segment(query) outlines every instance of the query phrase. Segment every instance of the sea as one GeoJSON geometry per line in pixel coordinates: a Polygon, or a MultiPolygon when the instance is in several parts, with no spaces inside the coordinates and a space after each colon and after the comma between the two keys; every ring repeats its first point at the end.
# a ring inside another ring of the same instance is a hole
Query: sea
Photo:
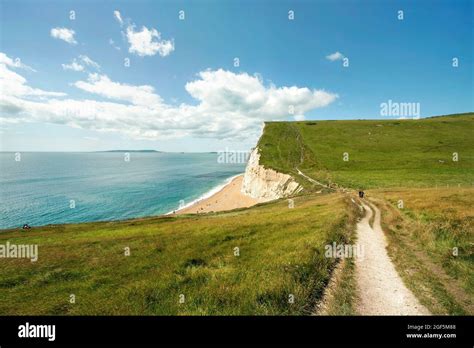
{"type": "Polygon", "coordinates": [[[25,224],[32,226],[40,226],[52,224],[118,220],[166,214],[209,196],[218,191],[235,176],[244,172],[246,163],[220,163],[217,153],[175,153],[153,152],[90,152],[86,153],[2,152],[0,156],[0,229],[19,228],[25,224]]]}

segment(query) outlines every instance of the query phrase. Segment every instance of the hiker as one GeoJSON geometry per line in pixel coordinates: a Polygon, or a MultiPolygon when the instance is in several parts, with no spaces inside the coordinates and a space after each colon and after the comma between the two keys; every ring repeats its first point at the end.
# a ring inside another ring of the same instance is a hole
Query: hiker
{"type": "Polygon", "coordinates": [[[359,191],[359,198],[364,198],[364,192],[363,191],[359,191]]]}
{"type": "Polygon", "coordinates": [[[24,224],[22,228],[23,230],[27,230],[32,228],[28,225],[28,224],[24,224]]]}

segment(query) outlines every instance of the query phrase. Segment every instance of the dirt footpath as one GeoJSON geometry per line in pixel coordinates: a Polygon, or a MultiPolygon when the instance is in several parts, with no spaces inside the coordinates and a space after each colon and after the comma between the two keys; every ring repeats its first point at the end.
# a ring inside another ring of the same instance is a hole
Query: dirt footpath
{"type": "Polygon", "coordinates": [[[373,213],[367,203],[362,203],[367,215],[357,224],[357,231],[358,241],[363,249],[363,257],[355,259],[359,301],[356,306],[356,311],[362,315],[430,315],[430,312],[423,306],[419,302],[409,289],[403,283],[388,255],[386,250],[387,242],[380,223],[380,211],[376,206],[371,205],[375,212],[375,218],[372,229],[369,223],[373,213]]]}

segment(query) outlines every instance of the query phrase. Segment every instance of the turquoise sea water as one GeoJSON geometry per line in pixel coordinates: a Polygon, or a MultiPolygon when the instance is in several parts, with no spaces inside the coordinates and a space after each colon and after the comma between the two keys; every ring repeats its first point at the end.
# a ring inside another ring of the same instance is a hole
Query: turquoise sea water
{"type": "Polygon", "coordinates": [[[114,220],[165,214],[178,208],[181,200],[188,204],[226,182],[230,178],[244,171],[246,164],[226,164],[218,163],[216,153],[158,153],[130,152],[130,162],[125,161],[124,153],[116,152],[90,153],[28,153],[21,153],[21,161],[15,161],[15,153],[0,153],[0,228],[19,227],[26,223],[33,226],[62,223],[114,220]]]}

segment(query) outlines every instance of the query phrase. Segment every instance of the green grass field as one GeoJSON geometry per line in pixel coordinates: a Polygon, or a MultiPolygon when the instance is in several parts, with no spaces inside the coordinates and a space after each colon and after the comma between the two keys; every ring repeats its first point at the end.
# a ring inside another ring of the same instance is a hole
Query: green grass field
{"type": "Polygon", "coordinates": [[[290,209],[286,200],[258,206],[251,209],[203,216],[149,218],[129,221],[64,225],[36,228],[28,232],[14,231],[0,233],[0,243],[39,244],[39,260],[34,263],[29,260],[3,259],[0,271],[0,313],[9,314],[100,315],[212,315],[311,314],[328,281],[336,260],[324,258],[324,246],[335,241],[339,243],[351,241],[356,217],[353,204],[341,195],[327,195],[319,197],[300,197],[296,199],[294,208],[290,209]],[[76,304],[69,303],[71,293],[76,296],[76,304]],[[130,247],[130,256],[125,256],[125,247],[130,247]],[[181,293],[185,296],[184,303],[179,303],[181,293]],[[290,295],[294,295],[294,303],[289,302],[290,295]],[[240,255],[235,257],[236,246],[240,255]]]}
{"type": "Polygon", "coordinates": [[[383,227],[389,240],[389,252],[399,272],[408,286],[431,312],[437,314],[474,314],[474,209],[474,188],[449,188],[444,187],[436,189],[400,189],[375,191],[368,194],[375,196],[377,204],[382,210],[383,227]]]}
{"type": "MultiPolygon", "coordinates": [[[[335,260],[324,257],[324,245],[332,243],[355,243],[355,223],[360,213],[347,194],[332,192],[314,193],[321,189],[297,174],[297,168],[316,180],[352,189],[363,188],[382,210],[384,226],[389,240],[389,251],[399,272],[416,295],[433,313],[452,314],[472,313],[473,246],[472,186],[474,179],[474,114],[411,120],[268,122],[258,144],[263,165],[293,175],[305,188],[295,199],[295,208],[289,209],[286,199],[235,211],[197,216],[159,217],[121,221],[36,227],[29,231],[9,230],[0,232],[0,243],[39,244],[39,260],[0,259],[0,313],[8,315],[44,314],[61,315],[142,315],[304,315],[314,313],[336,264],[335,260]],[[399,199],[405,200],[406,208],[401,211],[394,206],[399,199]],[[461,253],[456,259],[452,257],[452,247],[458,247],[461,253]],[[75,294],[76,303],[70,303],[70,294],[75,294]],[[131,256],[125,256],[125,248],[130,248],[131,256]],[[345,152],[350,156],[347,162],[342,159],[345,152]],[[458,154],[458,161],[453,161],[453,152],[458,154]],[[184,303],[180,303],[180,295],[184,295],[184,303]]],[[[354,289],[353,264],[348,262],[333,293],[334,301],[327,306],[329,314],[353,314],[354,289]]]]}
{"type": "MultiPolygon", "coordinates": [[[[361,120],[339,121],[313,121],[290,123],[268,123],[258,145],[262,152],[261,158],[262,164],[293,175],[298,178],[296,167],[312,178],[326,183],[333,182],[345,187],[366,189],[381,187],[430,187],[452,185],[471,186],[474,181],[474,113],[461,115],[438,117],[416,120],[361,120]],[[453,153],[457,153],[459,161],[453,161],[453,153]],[[348,156],[348,160],[344,161],[345,152],[348,156]]],[[[302,184],[308,186],[304,179],[298,179],[302,184]]]]}

